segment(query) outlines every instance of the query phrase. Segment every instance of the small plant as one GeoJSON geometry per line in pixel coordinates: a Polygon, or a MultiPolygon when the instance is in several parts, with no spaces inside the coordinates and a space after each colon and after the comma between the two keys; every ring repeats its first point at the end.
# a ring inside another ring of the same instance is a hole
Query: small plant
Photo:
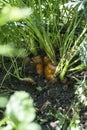
{"type": "MultiPolygon", "coordinates": [[[[81,11],[81,16],[77,10],[77,8],[74,9],[71,5],[70,7],[72,8],[69,8],[69,9],[72,13],[71,18],[69,18],[70,22],[70,23],[67,29],[65,34],[64,41],[60,39],[62,38],[60,36],[59,42],[60,40],[59,47],[60,60],[58,64],[54,75],[57,76],[55,75],[59,75],[61,81],[63,81],[66,74],[67,72],[68,74],[74,71],[76,71],[76,72],[81,70],[85,68],[86,66],[82,63],[81,65],[81,61],[79,56],[78,55],[78,49],[81,43],[84,41],[85,37],[84,35],[85,35],[87,28],[86,20],[83,17],[83,13],[81,11]],[[84,26],[82,30],[82,33],[78,33],[78,36],[75,36],[76,31],[78,28],[80,23],[81,26],[81,21],[84,19],[84,23],[83,24],[84,26]],[[80,15],[80,19],[79,17],[80,15]]],[[[66,4],[63,5],[65,5],[65,8],[68,8],[68,6],[66,7],[66,4]]],[[[75,3],[71,2],[72,3],[74,4],[75,3]]],[[[68,5],[69,4],[68,2],[67,6],[68,5]]]]}
{"type": "Polygon", "coordinates": [[[50,123],[50,126],[53,128],[51,129],[60,130],[67,130],[65,129],[70,130],[76,129],[74,130],[80,130],[80,124],[79,126],[80,122],[79,112],[78,103],[74,103],[74,101],[71,106],[69,108],[65,114],[61,112],[56,110],[55,113],[51,112],[47,115],[50,115],[54,117],[56,121],[50,123]]]}
{"type": "Polygon", "coordinates": [[[79,113],[77,113],[76,110],[73,116],[67,129],[68,130],[75,130],[73,129],[77,130],[80,130],[80,124],[79,126],[80,120],[79,113]]]}
{"type": "Polygon", "coordinates": [[[6,106],[6,109],[4,118],[0,121],[0,129],[3,130],[10,130],[8,129],[13,130],[13,129],[16,130],[41,130],[40,126],[36,123],[34,121],[36,115],[35,113],[35,109],[33,105],[33,101],[29,94],[23,91],[19,91],[21,92],[15,92],[10,98],[6,106]]]}
{"type": "Polygon", "coordinates": [[[68,120],[67,121],[68,116],[66,119],[66,115],[64,115],[60,113],[58,113],[62,115],[60,116],[59,117],[59,121],[58,125],[57,125],[55,130],[62,130],[60,129],[65,130],[65,129],[70,130],[75,130],[73,129],[78,130],[80,130],[80,126],[79,125],[80,121],[79,118],[79,114],[76,112],[75,112],[72,118],[71,120],[70,118],[70,122],[68,127],[66,124],[66,123],[68,120]],[[62,118],[61,119],[61,117],[62,117],[62,118]]]}
{"type": "MultiPolygon", "coordinates": [[[[79,62],[80,62],[80,58],[78,57],[76,60],[75,57],[78,56],[78,46],[79,46],[81,41],[80,41],[83,35],[85,34],[86,30],[86,25],[85,27],[80,35],[74,43],[71,43],[73,40],[71,37],[72,41],[69,40],[70,38],[70,36],[69,37],[68,41],[65,43],[64,42],[64,46],[60,49],[64,49],[62,50],[63,52],[61,56],[60,61],[61,62],[59,62],[54,75],[58,75],[59,73],[60,80],[64,80],[64,78],[67,72],[69,71],[70,72],[75,71],[79,71],[85,68],[85,65],[83,64],[77,64],[77,67],[76,64],[74,68],[73,65],[79,62]],[[68,42],[70,43],[67,43],[68,42]]],[[[71,31],[70,35],[71,35],[72,33],[71,31]]]]}
{"type": "Polygon", "coordinates": [[[79,105],[80,103],[84,106],[87,106],[87,96],[86,98],[87,92],[87,83],[86,79],[87,75],[87,71],[84,76],[84,79],[82,80],[78,80],[80,79],[75,78],[77,82],[77,84],[75,86],[76,91],[75,92],[76,96],[78,100],[79,105]]]}

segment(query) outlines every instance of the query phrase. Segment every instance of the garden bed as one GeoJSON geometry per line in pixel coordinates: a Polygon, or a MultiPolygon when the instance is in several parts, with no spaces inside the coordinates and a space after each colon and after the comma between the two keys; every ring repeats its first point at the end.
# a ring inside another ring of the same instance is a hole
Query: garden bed
{"type": "Polygon", "coordinates": [[[45,1],[37,0],[39,1],[31,0],[32,1],[26,0],[27,1],[22,0],[18,1],[19,0],[2,0],[0,3],[0,66],[0,94],[1,98],[0,103],[0,129],[5,130],[10,126],[12,130],[28,130],[41,130],[40,125],[42,128],[42,130],[80,130],[87,130],[87,21],[86,14],[87,10],[86,6],[87,2],[83,0],[82,1],[78,0],[71,1],[67,0],[62,1],[60,0],[49,0],[45,1]],[[34,106],[32,105],[34,101],[34,106]],[[18,97],[18,100],[15,99],[18,97]],[[31,100],[30,95],[32,98],[31,100]]]}
{"type": "MultiPolygon", "coordinates": [[[[64,84],[62,83],[58,80],[55,82],[54,83],[46,79],[44,75],[41,75],[37,74],[35,66],[35,64],[29,63],[28,63],[22,71],[22,75],[23,75],[26,77],[30,76],[31,73],[31,76],[35,82],[33,85],[31,82],[25,81],[21,81],[14,77],[10,75],[11,76],[6,76],[6,77],[1,87],[2,92],[2,96],[5,89],[6,91],[6,88],[8,92],[5,92],[4,95],[8,96],[8,97],[16,91],[20,91],[23,90],[29,93],[33,99],[34,101],[34,105],[36,109],[37,115],[36,121],[40,124],[41,124],[42,130],[46,130],[53,129],[58,125],[58,112],[61,112],[64,116],[68,111],[68,115],[69,119],[66,119],[61,129],[62,130],[64,126],[65,127],[64,130],[67,129],[71,119],[74,113],[74,108],[73,110],[72,104],[77,102],[77,100],[75,96],[75,90],[74,86],[75,84],[75,80],[73,79],[68,78],[68,79],[67,83],[64,84]]],[[[81,107],[80,110],[79,114],[80,116],[80,123],[81,129],[86,128],[87,128],[87,118],[86,113],[87,115],[87,108],[85,107],[81,107]]],[[[4,77],[7,72],[2,68],[1,67],[0,80],[2,81],[4,77]]],[[[5,63],[8,64],[9,66],[9,63],[5,63]]]]}

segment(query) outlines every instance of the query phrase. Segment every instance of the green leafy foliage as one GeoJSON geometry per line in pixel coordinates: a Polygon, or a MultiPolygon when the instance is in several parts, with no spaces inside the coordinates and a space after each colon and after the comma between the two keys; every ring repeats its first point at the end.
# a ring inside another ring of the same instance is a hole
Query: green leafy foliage
{"type": "Polygon", "coordinates": [[[4,108],[6,105],[8,101],[6,97],[0,96],[0,108],[4,108]]]}
{"type": "Polygon", "coordinates": [[[21,19],[25,18],[31,14],[32,12],[32,10],[28,8],[22,9],[16,7],[6,6],[2,8],[0,15],[0,26],[6,24],[8,22],[13,21],[17,21],[21,19]]]}
{"type": "Polygon", "coordinates": [[[25,57],[26,56],[26,52],[23,48],[19,49],[18,49],[15,47],[14,47],[10,44],[6,45],[0,45],[0,55],[10,57],[15,57],[13,56],[21,57],[25,57]],[[16,51],[15,52],[15,50],[16,50],[16,51]]]}
{"type": "Polygon", "coordinates": [[[69,126],[67,130],[80,130],[80,125],[79,127],[80,120],[79,115],[76,111],[75,114],[73,116],[72,120],[70,122],[69,126]]]}
{"type": "MultiPolygon", "coordinates": [[[[80,0],[72,1],[49,1],[49,0],[44,2],[40,0],[36,2],[37,1],[29,1],[27,0],[26,2],[22,0],[19,1],[15,0],[15,1],[11,0],[7,2],[2,2],[1,17],[1,25],[3,25],[8,22],[8,26],[1,27],[1,33],[2,31],[1,39],[1,43],[4,44],[4,41],[10,43],[14,42],[14,43],[19,50],[23,45],[28,55],[32,54],[37,56],[39,48],[41,52],[43,49],[45,53],[49,58],[50,58],[53,64],[57,65],[56,71],[54,75],[55,76],[59,76],[60,80],[63,80],[68,71],[69,73],[76,70],[76,72],[85,68],[84,64],[80,64],[80,59],[78,55],[78,48],[84,38],[84,34],[85,34],[87,29],[86,24],[86,13],[86,2],[85,0],[81,1],[80,0]],[[8,29],[8,34],[4,33],[3,29],[8,29]],[[14,21],[18,21],[20,22],[11,23],[14,21]],[[77,59],[74,57],[78,57],[77,59]],[[32,8],[27,8],[30,7],[32,8]],[[81,29],[80,27],[81,24],[81,29]]],[[[11,56],[16,55],[10,48],[8,52],[13,54],[11,56]]],[[[18,53],[17,54],[23,50],[18,51],[17,49],[18,53]]],[[[22,54],[26,55],[24,54],[26,53],[21,53],[22,54]]]]}
{"type": "MultiPolygon", "coordinates": [[[[3,66],[7,73],[5,77],[11,74],[13,76],[23,81],[22,76],[20,76],[20,72],[22,67],[18,67],[16,60],[17,60],[17,57],[23,57],[27,55],[33,54],[35,56],[39,54],[39,50],[44,52],[50,59],[54,65],[57,65],[56,70],[53,76],[58,76],[58,80],[60,78],[61,81],[63,81],[66,75],[69,77],[75,72],[83,70],[87,68],[87,40],[86,36],[87,30],[87,0],[75,0],[71,1],[67,0],[46,0],[48,1],[40,0],[13,0],[1,0],[0,3],[0,55],[4,56],[11,57],[11,66],[7,70],[3,61],[3,66]],[[9,72],[12,69],[14,69],[14,73],[9,72]],[[15,59],[12,57],[16,57],[15,59]]],[[[5,117],[0,123],[1,129],[4,130],[40,130],[40,126],[35,123],[34,120],[36,115],[35,113],[35,109],[33,106],[33,102],[29,95],[24,92],[16,92],[11,98],[8,103],[6,109],[5,117]],[[3,127],[5,122],[6,122],[6,127],[3,127]]],[[[64,115],[60,112],[57,113],[57,118],[59,122],[56,130],[64,129],[66,127],[65,122],[67,118],[70,123],[68,129],[69,130],[79,129],[79,113],[75,112],[70,122],[68,115],[69,114],[64,115]]],[[[77,80],[75,96],[78,97],[78,103],[83,103],[86,107],[87,103],[86,92],[87,88],[86,79],[82,81],[77,80]]],[[[5,106],[7,100],[3,99],[1,103],[1,108],[5,106]],[[5,104],[2,104],[4,100],[5,104]]],[[[39,85],[36,89],[40,91],[42,90],[39,85]]],[[[4,82],[5,78],[1,81],[4,82]]]]}
{"type": "Polygon", "coordinates": [[[70,8],[75,8],[77,6],[78,7],[78,11],[84,10],[87,5],[87,0],[74,0],[69,2],[65,5],[68,6],[70,8]]]}
{"type": "Polygon", "coordinates": [[[80,57],[82,62],[86,67],[87,65],[87,39],[85,37],[84,39],[80,45],[79,50],[80,57]]]}
{"type": "Polygon", "coordinates": [[[60,112],[57,112],[56,117],[57,115],[56,119],[57,117],[59,122],[56,128],[56,130],[58,130],[62,129],[66,119],[66,116],[60,112]]]}
{"type": "Polygon", "coordinates": [[[7,125],[5,127],[1,126],[1,129],[3,130],[7,129],[5,130],[8,130],[9,127],[11,130],[15,129],[13,130],[41,130],[40,126],[36,123],[34,121],[36,115],[34,106],[33,105],[33,101],[29,94],[23,91],[19,91],[21,92],[16,92],[11,96],[9,101],[6,106],[5,118],[7,118],[6,123],[7,121],[7,125]]]}
{"type": "MultiPolygon", "coordinates": [[[[16,43],[13,42],[15,38],[14,37],[13,35],[15,35],[18,31],[13,29],[9,24],[9,23],[23,19],[29,16],[32,12],[31,8],[23,8],[13,7],[9,4],[6,3],[2,1],[0,3],[1,4],[0,13],[0,33],[1,31],[0,38],[1,36],[0,42],[1,46],[0,44],[0,55],[12,57],[13,56],[24,57],[26,56],[26,52],[25,49],[21,48],[23,47],[17,48],[16,48],[14,44],[16,43]],[[9,32],[5,33],[6,30],[10,30],[9,29],[11,30],[9,32]],[[14,34],[12,35],[11,32],[14,34]],[[12,30],[13,30],[12,32],[11,29],[12,30]],[[11,38],[10,36],[11,34],[11,38]]],[[[15,42],[17,41],[16,39],[15,42]]]]}
{"type": "Polygon", "coordinates": [[[76,91],[75,92],[76,96],[78,100],[79,105],[80,103],[84,106],[87,106],[87,95],[86,97],[87,93],[87,83],[86,79],[87,75],[87,71],[84,75],[84,77],[82,81],[76,78],[75,78],[77,82],[75,86],[76,91]]]}
{"type": "Polygon", "coordinates": [[[31,98],[29,101],[30,96],[24,92],[19,93],[21,92],[16,92],[11,98],[9,101],[9,103],[7,105],[6,111],[6,115],[9,116],[10,119],[13,120],[13,121],[16,125],[16,121],[17,123],[20,122],[25,122],[25,116],[26,118],[26,122],[28,123],[32,121],[35,117],[35,109],[33,107],[33,102],[31,98]],[[28,112],[29,110],[29,114],[28,112]],[[20,112],[20,116],[19,114],[20,112]]]}

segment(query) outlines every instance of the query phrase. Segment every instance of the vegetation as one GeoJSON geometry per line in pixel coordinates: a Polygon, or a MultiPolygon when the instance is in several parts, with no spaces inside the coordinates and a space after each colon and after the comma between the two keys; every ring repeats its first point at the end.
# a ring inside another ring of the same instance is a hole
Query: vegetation
{"type": "Polygon", "coordinates": [[[22,129],[29,130],[41,130],[40,126],[37,123],[33,122],[33,121],[35,117],[35,109],[33,105],[33,101],[30,96],[30,95],[23,91],[19,91],[21,92],[15,92],[15,94],[11,96],[11,97],[8,103],[7,104],[5,113],[5,117],[3,119],[0,123],[0,129],[3,130],[14,130],[12,129],[19,130],[24,130],[22,129]],[[7,126],[3,126],[6,122],[7,124],[7,126]]]}
{"type": "MultiPolygon", "coordinates": [[[[69,109],[65,115],[58,111],[56,112],[55,117],[59,122],[54,129],[57,130],[66,129],[66,120],[68,120],[68,125],[67,129],[69,130],[76,129],[80,130],[79,122],[80,122],[79,112],[81,108],[80,105],[87,107],[86,89],[87,91],[87,83],[86,79],[87,75],[87,44],[87,18],[86,14],[87,10],[87,0],[76,0],[72,1],[66,0],[36,0],[38,1],[33,0],[29,1],[29,0],[23,1],[25,0],[1,0],[0,3],[0,56],[1,54],[0,61],[0,67],[3,67],[6,73],[3,79],[0,83],[0,86],[2,86],[7,76],[13,76],[22,81],[28,81],[33,84],[37,83],[31,77],[31,75],[25,78],[22,74],[22,69],[26,66],[27,62],[34,62],[39,76],[44,74],[48,81],[53,82],[51,83],[60,82],[67,84],[69,79],[73,79],[76,84],[73,86],[75,90],[75,101],[71,105],[69,109]],[[71,121],[71,117],[69,117],[69,114],[72,109],[75,110],[71,121]],[[5,65],[6,59],[10,59],[10,65],[8,66],[5,65]],[[24,58],[29,58],[26,61],[22,62],[24,58]],[[78,75],[82,73],[83,71],[83,75],[81,77],[78,75]],[[38,56],[39,58],[39,63],[38,60],[38,56]]],[[[32,104],[32,100],[28,94],[24,92],[16,92],[11,98],[6,106],[5,117],[0,121],[0,126],[2,130],[23,130],[21,129],[30,130],[41,130],[40,126],[33,122],[35,115],[35,110],[32,104]],[[18,105],[17,108],[17,112],[15,108],[14,110],[14,105],[18,105]],[[24,116],[22,121],[20,121],[19,117],[24,116]],[[17,118],[17,115],[21,109],[21,112],[17,118]],[[19,98],[18,102],[15,98],[19,98]],[[6,122],[6,127],[4,126],[6,122]]],[[[38,92],[42,91],[42,87],[38,87],[38,92]]]]}

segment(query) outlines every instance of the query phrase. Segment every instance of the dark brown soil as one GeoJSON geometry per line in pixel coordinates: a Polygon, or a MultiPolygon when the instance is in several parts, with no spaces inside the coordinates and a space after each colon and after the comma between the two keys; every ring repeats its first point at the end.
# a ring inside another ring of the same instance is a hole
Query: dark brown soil
{"type": "MultiPolygon", "coordinates": [[[[37,112],[37,116],[36,121],[38,121],[39,125],[40,123],[42,127],[42,130],[49,130],[53,129],[51,125],[51,123],[57,121],[57,117],[55,116],[58,110],[64,114],[68,111],[74,101],[75,101],[74,86],[75,81],[74,80],[69,78],[67,83],[65,84],[60,83],[60,81],[53,83],[52,82],[45,79],[44,75],[38,75],[36,71],[35,66],[33,63],[30,63],[25,66],[22,71],[22,75],[23,77],[27,77],[31,76],[35,80],[35,84],[31,84],[31,83],[25,81],[21,81],[16,78],[12,76],[7,75],[3,83],[2,84],[3,79],[7,72],[1,67],[0,78],[0,82],[2,83],[1,90],[8,89],[8,88],[15,91],[17,90],[19,91],[23,90],[29,93],[30,93],[31,97],[33,98],[35,107],[37,112]]],[[[87,117],[85,120],[83,116],[87,109],[85,108],[83,109],[82,109],[80,113],[81,121],[80,125],[83,127],[81,128],[85,127],[86,129],[87,125],[87,117]],[[86,126],[83,125],[85,124],[86,126]]],[[[68,127],[69,121],[65,122],[67,123],[66,127],[68,127]]],[[[71,110],[70,117],[71,119],[72,117],[72,112],[71,110]]],[[[12,91],[11,95],[13,93],[12,91]]],[[[67,130],[67,128],[64,129],[67,130]]],[[[9,97],[9,94],[8,95],[9,97]]]]}

